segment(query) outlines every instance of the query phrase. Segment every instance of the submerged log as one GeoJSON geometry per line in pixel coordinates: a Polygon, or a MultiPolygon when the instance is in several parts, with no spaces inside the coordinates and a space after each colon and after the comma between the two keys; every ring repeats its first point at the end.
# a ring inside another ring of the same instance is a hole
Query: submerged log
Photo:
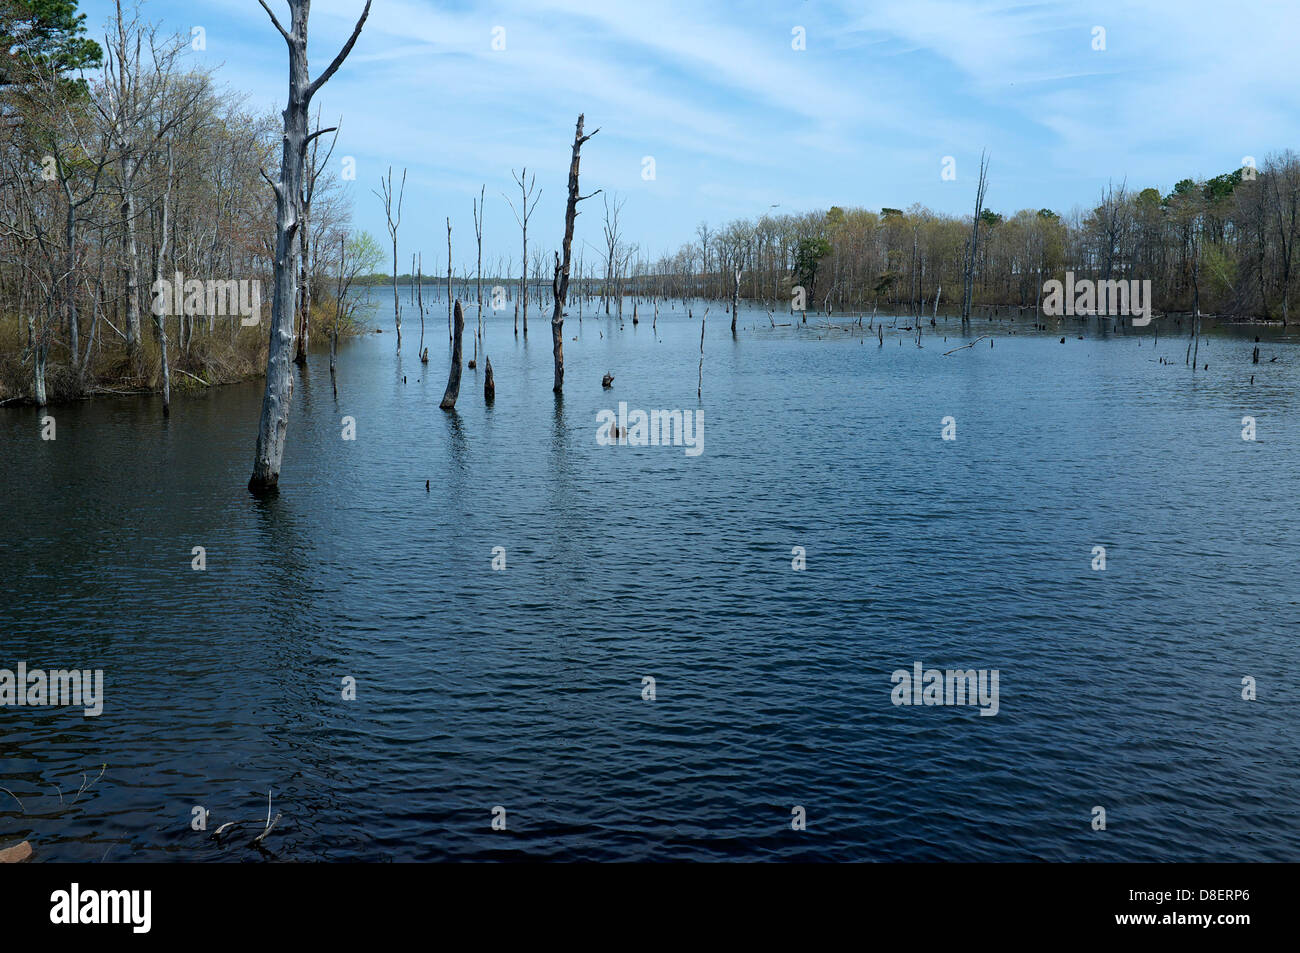
{"type": "Polygon", "coordinates": [[[464,318],[461,303],[458,298],[454,304],[454,323],[452,359],[447,387],[439,407],[443,410],[453,410],[459,393],[462,371],[462,342],[464,326],[464,318]]]}

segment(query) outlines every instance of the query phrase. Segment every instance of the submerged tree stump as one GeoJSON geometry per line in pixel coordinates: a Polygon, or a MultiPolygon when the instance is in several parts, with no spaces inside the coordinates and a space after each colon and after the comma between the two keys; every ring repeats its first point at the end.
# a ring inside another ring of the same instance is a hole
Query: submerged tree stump
{"type": "Polygon", "coordinates": [[[495,385],[493,369],[489,358],[485,356],[485,375],[484,392],[485,402],[489,404],[493,403],[495,398],[495,385]]]}

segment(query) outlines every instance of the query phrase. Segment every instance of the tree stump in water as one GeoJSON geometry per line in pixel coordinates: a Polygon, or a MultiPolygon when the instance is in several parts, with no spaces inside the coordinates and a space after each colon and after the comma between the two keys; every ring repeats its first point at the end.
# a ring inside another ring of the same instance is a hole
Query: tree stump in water
{"type": "Polygon", "coordinates": [[[614,380],[614,375],[607,373],[602,377],[602,387],[606,389],[610,389],[614,380]]]}
{"type": "Polygon", "coordinates": [[[462,341],[464,326],[464,317],[460,301],[456,299],[454,306],[454,324],[452,360],[447,387],[439,407],[444,410],[453,410],[458,397],[462,371],[462,341]]]}
{"type": "Polygon", "coordinates": [[[494,402],[495,396],[495,386],[493,370],[490,359],[485,356],[485,372],[484,395],[486,403],[490,404],[494,402]]]}

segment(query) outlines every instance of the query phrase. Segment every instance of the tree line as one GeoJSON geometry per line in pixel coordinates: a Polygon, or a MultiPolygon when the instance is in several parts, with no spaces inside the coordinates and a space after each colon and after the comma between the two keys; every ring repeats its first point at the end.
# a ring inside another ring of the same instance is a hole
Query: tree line
{"type": "Polygon", "coordinates": [[[787,307],[801,287],[809,310],[858,311],[884,308],[928,313],[937,304],[961,312],[969,274],[970,298],[975,305],[1037,309],[1045,282],[1069,272],[1095,280],[1151,280],[1157,309],[1288,322],[1291,300],[1296,294],[1295,244],[1300,235],[1300,158],[1288,151],[1212,178],[1180,180],[1169,193],[1112,184],[1104,190],[1095,207],[1063,215],[1048,208],[1022,210],[1008,217],[981,207],[975,217],[942,214],[923,207],[868,209],[839,207],[797,214],[768,214],[715,227],[701,222],[693,240],[654,261],[626,243],[609,246],[607,271],[610,288],[666,297],[730,299],[739,272],[739,296],[775,308],[787,307]]]}

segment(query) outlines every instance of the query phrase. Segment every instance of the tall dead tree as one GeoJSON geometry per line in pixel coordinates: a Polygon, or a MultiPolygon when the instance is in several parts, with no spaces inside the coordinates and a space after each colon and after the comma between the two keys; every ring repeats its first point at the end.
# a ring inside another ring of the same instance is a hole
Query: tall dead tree
{"type": "MultiPolygon", "coordinates": [[[[169,141],[167,148],[167,184],[162,200],[160,237],[155,270],[156,281],[163,276],[168,248],[170,208],[174,183],[174,161],[172,145],[169,141]]],[[[153,308],[159,336],[161,369],[163,392],[163,416],[167,418],[170,414],[170,376],[166,316],[167,308],[161,303],[156,303],[153,308]]]]}
{"type": "Polygon", "coordinates": [[[562,245],[563,257],[556,253],[553,287],[554,303],[551,323],[553,342],[554,376],[553,392],[558,395],[562,393],[564,370],[563,343],[563,311],[567,296],[571,257],[571,247],[578,202],[591,197],[597,193],[586,196],[579,196],[579,173],[581,145],[598,133],[599,128],[589,135],[583,135],[584,115],[580,114],[577,120],[569,173],[564,236],[562,245]]]}
{"type": "Polygon", "coordinates": [[[296,280],[293,251],[297,230],[301,225],[301,208],[306,151],[311,139],[333,129],[308,133],[309,109],[312,98],[340,67],[357,41],[369,12],[372,0],[368,0],[348,40],[324,72],[314,81],[308,79],[307,43],[310,0],[288,0],[291,13],[291,28],[286,31],[264,0],[258,0],[287,44],[289,65],[289,95],[283,114],[284,131],[279,182],[273,182],[263,169],[262,175],[272,186],[276,199],[276,232],[271,321],[265,385],[253,470],[248,487],[255,494],[274,492],[278,487],[293,387],[290,369],[294,339],[293,326],[296,280]]]}
{"type": "Polygon", "coordinates": [[[734,276],[733,290],[731,312],[732,312],[731,327],[731,333],[735,336],[737,328],[738,304],[743,265],[743,257],[738,259],[734,266],[733,272],[734,276]]]}
{"type": "Polygon", "coordinates": [[[972,304],[975,265],[978,253],[978,228],[983,209],[983,202],[986,189],[988,160],[982,151],[980,163],[975,208],[966,264],[964,280],[965,280],[962,313],[962,321],[964,326],[969,320],[972,304]]]}
{"type": "Polygon", "coordinates": [[[475,344],[475,360],[477,361],[479,349],[482,342],[483,323],[482,312],[482,274],[481,270],[482,250],[482,233],[483,201],[486,187],[482,185],[480,197],[473,206],[473,212],[477,246],[477,262],[476,266],[477,286],[477,314],[475,344]]]}
{"type": "MultiPolygon", "coordinates": [[[[522,235],[522,272],[520,284],[520,296],[522,300],[524,336],[527,336],[527,310],[528,306],[527,293],[528,262],[527,257],[527,223],[541,196],[541,190],[537,191],[536,199],[532,197],[535,184],[535,174],[528,180],[526,166],[519,175],[512,174],[521,190],[521,208],[516,210],[511,199],[506,199],[521,227],[522,235]]],[[[518,318],[519,308],[517,304],[516,308],[515,335],[519,334],[519,323],[518,318]]]]}
{"type": "Polygon", "coordinates": [[[400,188],[397,194],[395,210],[393,205],[394,191],[392,187],[392,169],[390,165],[386,179],[381,177],[381,192],[374,192],[384,203],[387,225],[393,246],[393,286],[397,351],[401,349],[401,326],[400,307],[398,295],[398,251],[397,236],[401,218],[401,208],[404,192],[406,171],[404,167],[400,188]]]}
{"type": "MultiPolygon", "coordinates": [[[[604,232],[607,248],[607,264],[605,281],[602,288],[602,295],[606,316],[610,313],[609,303],[611,287],[615,284],[617,266],[616,253],[620,235],[619,216],[626,199],[620,202],[616,192],[612,195],[606,194],[603,200],[605,211],[604,232]]],[[[621,313],[621,297],[618,305],[621,313]]]]}
{"type": "Polygon", "coordinates": [[[452,267],[452,248],[451,243],[452,227],[448,216],[446,221],[448,241],[448,257],[447,278],[446,282],[447,288],[448,310],[449,348],[452,344],[454,334],[453,329],[452,267]]]}

